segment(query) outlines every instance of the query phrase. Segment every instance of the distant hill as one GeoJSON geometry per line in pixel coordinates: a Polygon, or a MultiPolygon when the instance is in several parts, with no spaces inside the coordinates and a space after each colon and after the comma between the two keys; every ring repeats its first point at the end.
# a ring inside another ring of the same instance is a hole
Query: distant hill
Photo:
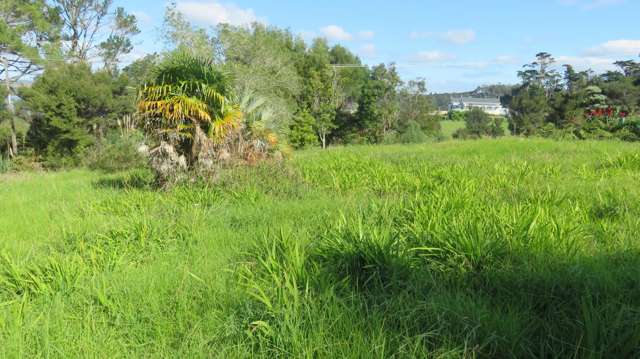
{"type": "Polygon", "coordinates": [[[514,85],[499,84],[487,85],[480,86],[473,91],[452,93],[437,93],[428,95],[439,110],[446,110],[450,102],[451,98],[468,97],[493,98],[498,98],[511,93],[512,89],[515,87],[514,85]]]}

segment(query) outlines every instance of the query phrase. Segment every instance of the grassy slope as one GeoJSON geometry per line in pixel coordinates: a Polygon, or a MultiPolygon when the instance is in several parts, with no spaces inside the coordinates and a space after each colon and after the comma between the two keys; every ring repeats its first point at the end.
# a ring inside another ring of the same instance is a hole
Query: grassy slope
{"type": "Polygon", "coordinates": [[[230,184],[213,188],[180,188],[167,192],[117,188],[122,175],[107,176],[82,171],[0,177],[0,343],[0,357],[50,356],[55,357],[109,356],[118,357],[286,356],[365,357],[442,355],[525,356],[634,356],[640,344],[640,243],[636,240],[640,229],[640,159],[637,145],[614,143],[563,143],[539,140],[503,139],[407,146],[355,147],[299,153],[288,169],[266,167],[234,171],[222,180],[230,184]]]}
{"type": "Polygon", "coordinates": [[[447,139],[451,139],[453,135],[457,130],[465,127],[465,125],[464,121],[450,121],[446,120],[444,121],[440,121],[441,126],[441,130],[443,137],[447,139]]]}

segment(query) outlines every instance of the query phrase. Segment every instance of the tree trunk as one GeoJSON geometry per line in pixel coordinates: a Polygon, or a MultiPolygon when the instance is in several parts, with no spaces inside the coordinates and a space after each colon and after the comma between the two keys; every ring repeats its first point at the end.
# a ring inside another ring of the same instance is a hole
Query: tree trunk
{"type": "Polygon", "coordinates": [[[10,159],[11,158],[13,157],[13,153],[12,148],[10,142],[8,142],[6,143],[7,147],[7,153],[10,159]]]}
{"type": "Polygon", "coordinates": [[[5,75],[5,85],[7,92],[7,107],[9,114],[10,118],[11,136],[11,147],[10,158],[15,157],[18,153],[17,140],[15,118],[15,111],[12,100],[11,94],[11,90],[10,77],[9,72],[8,59],[3,58],[3,62],[5,75]]]}

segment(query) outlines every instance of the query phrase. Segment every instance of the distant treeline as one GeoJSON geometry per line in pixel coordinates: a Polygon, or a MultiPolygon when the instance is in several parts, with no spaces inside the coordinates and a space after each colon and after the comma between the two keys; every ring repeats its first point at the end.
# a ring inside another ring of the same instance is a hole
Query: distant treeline
{"type": "Polygon", "coordinates": [[[518,74],[521,79],[521,84],[514,88],[511,93],[502,97],[502,102],[509,110],[509,128],[514,135],[541,136],[574,139],[600,139],[615,138],[628,141],[640,141],[640,120],[636,114],[640,105],[640,63],[631,60],[615,62],[619,70],[596,75],[593,71],[576,71],[571,65],[565,64],[562,73],[556,70],[556,61],[549,53],[538,53],[535,61],[525,66],[518,74]]]}

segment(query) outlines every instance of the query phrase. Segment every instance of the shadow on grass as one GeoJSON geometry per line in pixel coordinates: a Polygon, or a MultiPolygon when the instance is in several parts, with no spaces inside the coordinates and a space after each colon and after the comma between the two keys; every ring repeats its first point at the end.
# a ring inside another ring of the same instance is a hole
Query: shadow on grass
{"type": "MultiPolygon", "coordinates": [[[[454,266],[442,266],[430,257],[417,260],[400,255],[390,257],[388,251],[374,251],[371,243],[378,245],[380,240],[364,243],[334,248],[318,263],[323,275],[328,275],[331,283],[342,283],[340,294],[346,299],[353,296],[366,306],[367,317],[386,312],[385,326],[393,332],[414,336],[437,329],[439,336],[431,339],[430,345],[443,345],[449,342],[462,346],[470,346],[481,357],[602,357],[628,358],[640,356],[640,281],[640,251],[630,250],[569,258],[556,255],[532,256],[525,253],[509,252],[491,265],[473,269],[454,266]]],[[[353,237],[346,243],[353,243],[353,237]]]]}
{"type": "Polygon", "coordinates": [[[137,170],[126,173],[101,178],[93,182],[94,188],[99,189],[131,190],[133,189],[142,190],[149,190],[154,189],[155,183],[155,178],[153,172],[146,170],[137,170]]]}

